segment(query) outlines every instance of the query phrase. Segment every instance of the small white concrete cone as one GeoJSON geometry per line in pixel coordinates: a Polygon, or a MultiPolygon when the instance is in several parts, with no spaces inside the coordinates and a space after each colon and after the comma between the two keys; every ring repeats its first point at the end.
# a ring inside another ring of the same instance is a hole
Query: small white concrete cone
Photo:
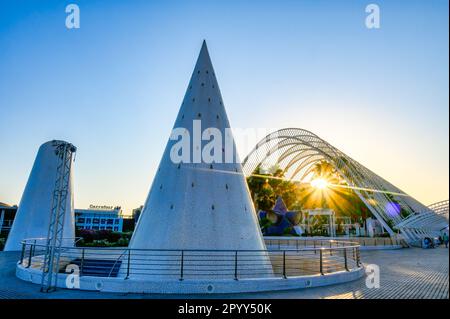
{"type": "MultiPolygon", "coordinates": [[[[18,251],[22,249],[21,243],[23,239],[34,238],[47,238],[50,220],[53,193],[55,186],[57,172],[58,158],[55,152],[57,144],[67,142],[59,141],[49,141],[40,147],[27,183],[20,202],[19,207],[5,246],[5,251],[18,251]]],[[[75,234],[74,212],[73,205],[73,188],[72,186],[73,164],[70,175],[70,184],[66,207],[66,212],[63,233],[63,238],[72,238],[69,240],[64,240],[62,245],[68,245],[73,246],[75,234]]],[[[38,244],[45,244],[45,240],[41,240],[38,244]]]]}

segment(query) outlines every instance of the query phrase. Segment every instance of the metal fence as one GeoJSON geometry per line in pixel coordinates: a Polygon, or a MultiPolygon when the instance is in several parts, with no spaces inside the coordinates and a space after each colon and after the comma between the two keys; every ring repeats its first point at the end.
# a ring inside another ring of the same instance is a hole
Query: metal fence
{"type": "MultiPolygon", "coordinates": [[[[350,271],[361,266],[359,245],[355,243],[329,240],[317,240],[308,245],[295,248],[285,249],[251,250],[185,250],[145,249],[78,247],[65,246],[61,248],[60,264],[56,267],[61,273],[70,272],[77,268],[79,276],[113,277],[126,279],[131,278],[176,278],[180,280],[187,279],[231,279],[275,277],[282,278],[310,275],[325,275],[341,271],[350,271]]],[[[43,271],[43,262],[46,248],[46,240],[23,240],[21,256],[19,262],[25,268],[32,268],[43,271]]]]}
{"type": "Polygon", "coordinates": [[[264,239],[267,247],[280,249],[283,248],[293,248],[297,249],[303,247],[314,247],[324,245],[326,246],[328,242],[339,242],[345,245],[352,244],[356,244],[362,246],[404,246],[405,244],[403,239],[395,238],[375,238],[357,237],[348,239],[348,238],[339,239],[339,238],[328,239],[320,238],[296,237],[288,238],[284,237],[282,238],[266,237],[264,239]]]}

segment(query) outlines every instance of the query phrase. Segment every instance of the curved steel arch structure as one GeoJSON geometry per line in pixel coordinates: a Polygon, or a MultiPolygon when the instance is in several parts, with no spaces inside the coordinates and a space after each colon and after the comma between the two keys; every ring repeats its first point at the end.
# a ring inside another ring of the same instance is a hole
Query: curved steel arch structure
{"type": "Polygon", "coordinates": [[[445,200],[429,205],[427,210],[413,214],[409,216],[399,224],[395,227],[403,231],[412,229],[417,230],[425,235],[429,235],[430,234],[435,236],[445,229],[449,226],[448,219],[449,221],[449,201],[445,200]]]}
{"type": "MultiPolygon", "coordinates": [[[[392,225],[402,233],[405,239],[410,243],[419,240],[429,233],[430,229],[437,229],[427,224],[437,222],[432,216],[438,216],[432,208],[424,205],[344,153],[316,135],[306,130],[295,128],[288,128],[279,130],[268,135],[260,141],[243,161],[243,172],[248,176],[252,174],[257,167],[267,167],[275,164],[284,171],[285,177],[291,180],[303,181],[310,176],[315,163],[324,160],[331,164],[340,176],[354,191],[391,236],[395,235],[392,225]],[[419,224],[410,223],[404,227],[404,222],[413,216],[424,213],[430,215],[429,221],[423,221],[427,227],[423,223],[419,224]],[[401,215],[397,203],[407,212],[407,217],[401,215]]],[[[447,202],[447,222],[448,220],[448,200],[447,202]]]]}
{"type": "Polygon", "coordinates": [[[432,204],[428,206],[428,208],[434,211],[438,214],[445,216],[447,216],[447,220],[448,219],[449,211],[449,200],[443,200],[445,201],[440,201],[432,204]]]}

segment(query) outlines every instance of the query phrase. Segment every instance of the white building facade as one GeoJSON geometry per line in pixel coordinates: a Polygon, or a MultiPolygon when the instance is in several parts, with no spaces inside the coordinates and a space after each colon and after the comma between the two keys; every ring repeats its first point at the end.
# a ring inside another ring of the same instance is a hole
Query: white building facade
{"type": "Polygon", "coordinates": [[[121,207],[117,206],[116,207],[110,206],[98,206],[90,205],[89,209],[75,209],[75,225],[77,229],[98,230],[109,230],[118,232],[122,232],[123,228],[123,219],[121,207]]]}

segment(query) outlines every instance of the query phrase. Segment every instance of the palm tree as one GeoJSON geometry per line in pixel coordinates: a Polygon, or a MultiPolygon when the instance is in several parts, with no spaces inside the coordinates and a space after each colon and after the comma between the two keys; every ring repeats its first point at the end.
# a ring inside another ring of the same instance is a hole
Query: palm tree
{"type": "Polygon", "coordinates": [[[341,180],[336,170],[333,165],[331,165],[328,161],[324,160],[321,161],[316,163],[313,168],[313,177],[314,179],[318,178],[322,179],[326,181],[330,184],[340,184],[341,180]]]}

